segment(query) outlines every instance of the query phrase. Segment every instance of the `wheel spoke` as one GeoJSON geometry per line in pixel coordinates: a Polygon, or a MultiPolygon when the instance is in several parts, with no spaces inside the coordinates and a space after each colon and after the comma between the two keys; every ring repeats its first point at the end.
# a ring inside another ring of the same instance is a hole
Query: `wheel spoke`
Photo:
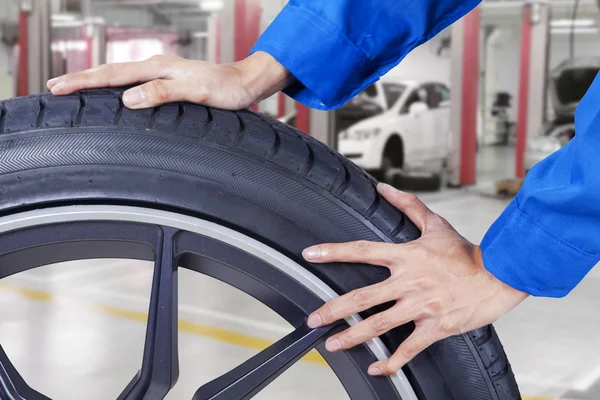
{"type": "Polygon", "coordinates": [[[2,346],[0,346],[0,399],[7,400],[50,400],[49,398],[37,392],[29,387],[10,361],[2,346]]]}
{"type": "Polygon", "coordinates": [[[118,398],[118,400],[136,400],[163,399],[175,384],[179,376],[177,330],[177,266],[174,253],[174,241],[177,231],[172,229],[164,228],[161,239],[155,249],[156,257],[145,343],[142,368],[118,398]]]}
{"type": "Polygon", "coordinates": [[[307,353],[323,341],[329,336],[342,330],[344,325],[340,323],[316,329],[311,329],[304,325],[229,372],[199,388],[192,400],[203,400],[250,399],[285,371],[307,353]]]}

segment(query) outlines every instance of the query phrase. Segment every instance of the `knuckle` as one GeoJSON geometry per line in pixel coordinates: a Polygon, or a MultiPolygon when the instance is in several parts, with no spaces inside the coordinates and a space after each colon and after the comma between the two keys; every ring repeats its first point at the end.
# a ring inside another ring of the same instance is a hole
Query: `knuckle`
{"type": "Polygon", "coordinates": [[[380,369],[384,375],[391,375],[396,373],[401,368],[397,367],[396,367],[389,362],[385,364],[380,366],[380,369]]]}
{"type": "Polygon", "coordinates": [[[356,242],[354,247],[358,255],[364,255],[368,253],[372,247],[372,243],[368,241],[362,240],[356,242]]]}
{"type": "Polygon", "coordinates": [[[410,193],[405,195],[405,202],[410,206],[414,206],[420,203],[420,201],[418,197],[414,194],[410,193]]]}
{"type": "Polygon", "coordinates": [[[451,318],[447,317],[443,317],[445,318],[441,318],[438,324],[438,328],[441,333],[445,335],[449,335],[453,334],[456,330],[457,326],[456,322],[451,318]]]}
{"type": "Polygon", "coordinates": [[[378,336],[387,332],[392,328],[392,325],[388,318],[384,315],[380,313],[380,314],[375,315],[373,318],[373,329],[374,331],[378,336]]]}
{"type": "Polygon", "coordinates": [[[335,321],[333,311],[332,311],[330,306],[326,305],[324,306],[323,306],[319,312],[319,314],[323,323],[326,324],[330,323],[334,321],[335,321]]]}
{"type": "Polygon", "coordinates": [[[427,307],[432,313],[436,314],[442,311],[444,307],[444,305],[441,299],[437,298],[434,298],[429,300],[427,307]]]}
{"type": "Polygon", "coordinates": [[[151,94],[152,100],[154,100],[161,103],[170,100],[171,96],[171,92],[169,86],[162,81],[155,80],[149,83],[149,87],[151,94]]]}
{"type": "Polygon", "coordinates": [[[155,63],[159,63],[166,60],[168,57],[164,55],[154,55],[149,58],[148,57],[148,61],[155,63]]]}
{"type": "Polygon", "coordinates": [[[349,331],[347,331],[338,335],[336,338],[340,341],[342,349],[346,349],[354,346],[355,344],[352,335],[349,331]]]}
{"type": "Polygon", "coordinates": [[[408,362],[418,354],[419,350],[416,346],[411,344],[406,344],[408,345],[402,345],[398,348],[398,352],[399,354],[402,358],[404,362],[408,362]]]}
{"type": "Polygon", "coordinates": [[[355,306],[362,308],[367,307],[371,305],[373,301],[375,296],[373,291],[368,289],[361,289],[353,292],[352,297],[352,301],[355,306]]]}

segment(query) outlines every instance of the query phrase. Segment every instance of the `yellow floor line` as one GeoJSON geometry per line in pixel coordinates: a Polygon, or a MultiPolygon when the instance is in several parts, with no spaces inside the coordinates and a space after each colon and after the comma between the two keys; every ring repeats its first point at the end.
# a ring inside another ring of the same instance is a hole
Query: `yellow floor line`
{"type": "MultiPolygon", "coordinates": [[[[179,320],[178,325],[179,331],[216,340],[226,343],[260,351],[274,343],[268,340],[223,329],[183,320],[179,320]]],[[[87,305],[92,309],[107,315],[144,323],[147,321],[148,314],[140,311],[133,310],[97,303],[88,303],[87,305]]],[[[33,300],[44,302],[55,302],[56,298],[52,293],[13,285],[0,282],[0,289],[4,289],[33,300]]],[[[321,365],[327,365],[326,362],[319,353],[313,350],[301,360],[321,365]]],[[[549,397],[523,396],[521,400],[557,400],[557,399],[549,397]]]]}
{"type": "MultiPolygon", "coordinates": [[[[216,340],[226,343],[260,351],[270,346],[273,342],[268,340],[224,329],[183,320],[178,320],[179,331],[216,340]]],[[[90,308],[101,313],[112,316],[139,322],[146,322],[148,317],[147,313],[104,304],[88,302],[86,305],[90,308]]],[[[52,303],[56,301],[55,297],[52,293],[13,285],[4,283],[0,283],[0,288],[4,289],[36,301],[52,303]]],[[[328,365],[317,351],[313,350],[306,355],[301,360],[321,365],[328,365]]],[[[81,305],[81,301],[77,300],[78,305],[81,305]]]]}

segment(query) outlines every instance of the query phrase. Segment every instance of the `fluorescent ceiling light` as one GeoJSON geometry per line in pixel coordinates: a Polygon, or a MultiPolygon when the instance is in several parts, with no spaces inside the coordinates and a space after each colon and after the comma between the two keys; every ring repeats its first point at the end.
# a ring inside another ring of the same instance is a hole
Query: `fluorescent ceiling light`
{"type": "Polygon", "coordinates": [[[202,0],[199,5],[202,10],[205,11],[211,12],[220,11],[223,7],[224,5],[223,0],[202,0]]]}
{"type": "Polygon", "coordinates": [[[79,20],[74,20],[72,21],[60,21],[52,22],[51,26],[54,27],[60,28],[75,27],[79,27],[84,25],[83,21],[79,20]]]}
{"type": "Polygon", "coordinates": [[[586,27],[582,28],[577,28],[573,29],[569,28],[552,28],[551,31],[552,34],[571,34],[572,31],[576,34],[597,34],[598,32],[598,28],[594,27],[586,27]]]}
{"type": "Polygon", "coordinates": [[[61,13],[59,14],[52,14],[51,19],[52,17],[52,21],[59,22],[68,22],[75,21],[80,18],[75,14],[61,13]]]}
{"type": "Polygon", "coordinates": [[[569,19],[557,19],[551,21],[551,27],[573,27],[571,26],[578,27],[591,27],[595,25],[595,20],[591,19],[577,19],[573,20],[569,19]]]}

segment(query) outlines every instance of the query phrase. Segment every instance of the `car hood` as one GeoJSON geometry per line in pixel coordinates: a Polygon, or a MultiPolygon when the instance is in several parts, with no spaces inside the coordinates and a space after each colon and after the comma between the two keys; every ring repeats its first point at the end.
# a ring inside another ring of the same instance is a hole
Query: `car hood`
{"type": "Polygon", "coordinates": [[[370,121],[383,115],[384,110],[378,103],[359,97],[355,97],[341,108],[335,111],[336,130],[339,132],[343,131],[358,124],[361,124],[367,121],[370,121]]]}
{"type": "Polygon", "coordinates": [[[576,109],[580,101],[589,88],[595,77],[600,69],[600,57],[584,57],[564,61],[551,71],[549,82],[549,90],[551,103],[554,110],[555,115],[558,120],[568,119],[572,119],[576,109]]]}
{"type": "Polygon", "coordinates": [[[379,127],[383,126],[386,122],[387,118],[386,119],[386,114],[379,115],[364,119],[349,126],[344,129],[338,130],[338,133],[348,130],[365,130],[379,127]]]}

